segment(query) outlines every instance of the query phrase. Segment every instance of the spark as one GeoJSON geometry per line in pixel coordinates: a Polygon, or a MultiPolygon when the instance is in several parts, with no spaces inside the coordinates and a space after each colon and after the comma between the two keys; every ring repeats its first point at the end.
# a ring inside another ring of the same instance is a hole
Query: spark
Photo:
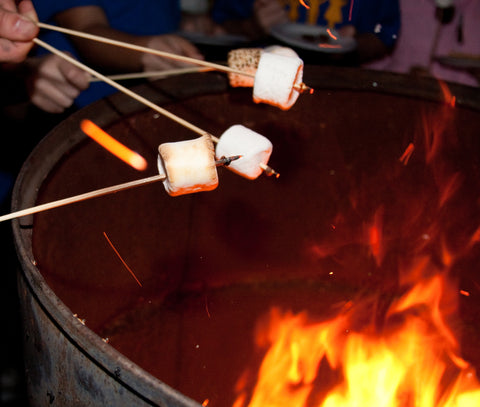
{"type": "Polygon", "coordinates": [[[111,153],[137,170],[145,170],[147,166],[146,160],[140,155],[119,142],[95,124],[89,120],[82,120],[80,127],[85,134],[86,134],[111,153]]]}
{"type": "Polygon", "coordinates": [[[304,1],[306,0],[299,0],[300,4],[306,8],[306,9],[310,9],[310,6],[304,1]]]}
{"type": "Polygon", "coordinates": [[[208,398],[204,400],[202,404],[203,407],[206,407],[209,403],[209,399],[208,398]]]}
{"type": "Polygon", "coordinates": [[[354,0],[351,0],[350,4],[349,15],[348,21],[351,21],[352,19],[352,12],[353,10],[354,0]]]}
{"type": "Polygon", "coordinates": [[[121,261],[122,263],[125,267],[130,273],[139,285],[141,288],[142,286],[142,285],[138,279],[135,274],[131,269],[126,263],[111,241],[108,237],[105,231],[103,233],[107,241],[115,253],[121,261]]]}
{"type": "Polygon", "coordinates": [[[211,315],[209,311],[208,302],[207,296],[205,296],[205,308],[207,315],[210,320],[211,316],[211,315]]]}
{"type": "Polygon", "coordinates": [[[470,296],[470,293],[469,292],[464,290],[460,290],[460,294],[466,296],[466,297],[470,296]]]}
{"type": "Polygon", "coordinates": [[[332,39],[337,40],[338,38],[334,35],[330,29],[331,28],[327,28],[327,30],[326,30],[328,34],[332,39]]]}
{"type": "Polygon", "coordinates": [[[405,165],[407,165],[409,160],[413,153],[414,149],[415,148],[413,143],[409,143],[409,144],[404,152],[399,159],[399,161],[403,163],[405,165]]]}

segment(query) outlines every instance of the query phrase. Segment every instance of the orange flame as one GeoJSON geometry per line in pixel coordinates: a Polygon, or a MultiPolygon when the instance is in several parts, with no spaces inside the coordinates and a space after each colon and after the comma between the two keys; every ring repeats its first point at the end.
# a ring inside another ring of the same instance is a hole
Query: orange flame
{"type": "Polygon", "coordinates": [[[409,143],[409,144],[404,152],[399,159],[399,161],[403,163],[405,165],[407,165],[409,160],[413,153],[415,148],[413,143],[409,143]]]}
{"type": "Polygon", "coordinates": [[[457,342],[441,315],[441,299],[447,284],[444,277],[438,275],[414,287],[403,296],[393,303],[388,313],[382,335],[377,335],[370,324],[357,331],[351,330],[352,322],[357,313],[354,307],[325,322],[316,322],[309,318],[306,312],[295,315],[291,312],[282,312],[276,308],[271,309],[268,318],[260,324],[256,334],[256,345],[261,349],[267,349],[259,371],[257,382],[250,396],[244,376],[237,386],[239,392],[234,407],[292,406],[345,407],[368,406],[401,407],[407,406],[424,407],[458,407],[479,405],[480,401],[480,386],[470,365],[459,356],[457,342]],[[327,382],[329,389],[319,390],[327,382]],[[326,379],[326,372],[335,379],[326,379]]]}

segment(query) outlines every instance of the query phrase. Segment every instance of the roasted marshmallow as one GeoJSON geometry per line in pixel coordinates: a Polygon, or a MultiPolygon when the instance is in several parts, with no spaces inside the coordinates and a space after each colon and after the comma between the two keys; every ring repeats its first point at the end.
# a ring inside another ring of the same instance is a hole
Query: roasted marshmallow
{"type": "Polygon", "coordinates": [[[228,74],[230,85],[233,87],[253,87],[254,79],[260,57],[262,52],[262,48],[241,48],[239,49],[231,50],[228,54],[227,62],[229,67],[239,71],[245,72],[248,75],[242,75],[234,73],[230,73],[228,74]]]}
{"type": "Polygon", "coordinates": [[[206,135],[195,139],[177,142],[164,143],[159,146],[158,167],[160,175],[167,176],[163,183],[165,188],[169,195],[174,196],[212,190],[216,188],[218,184],[218,176],[216,167],[214,146],[210,136],[206,135]]]}

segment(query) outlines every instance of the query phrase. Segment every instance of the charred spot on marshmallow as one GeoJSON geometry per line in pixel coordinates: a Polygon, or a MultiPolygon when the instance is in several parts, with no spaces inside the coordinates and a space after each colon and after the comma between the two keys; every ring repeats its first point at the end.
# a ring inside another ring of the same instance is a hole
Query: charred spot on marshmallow
{"type": "Polygon", "coordinates": [[[218,186],[218,177],[215,160],[215,153],[213,143],[210,136],[205,135],[196,139],[177,142],[164,143],[159,146],[158,167],[160,175],[165,175],[166,179],[163,183],[168,195],[175,196],[204,191],[210,191],[214,189],[218,186]]]}
{"type": "Polygon", "coordinates": [[[264,52],[261,56],[255,77],[253,91],[253,99],[255,103],[264,103],[276,106],[284,110],[290,109],[296,101],[300,93],[295,89],[295,85],[301,85],[303,77],[303,61],[299,58],[264,52]]]}
{"type": "Polygon", "coordinates": [[[233,73],[228,74],[231,87],[253,87],[254,78],[252,77],[255,74],[262,52],[262,48],[239,48],[241,49],[231,50],[228,54],[227,62],[229,67],[246,73],[252,76],[245,76],[233,73]]]}
{"type": "Polygon", "coordinates": [[[234,125],[225,131],[220,138],[216,148],[216,157],[236,155],[242,156],[238,160],[232,161],[227,168],[244,177],[250,179],[256,179],[263,171],[261,165],[267,164],[273,149],[272,143],[264,136],[242,125],[234,125]]]}

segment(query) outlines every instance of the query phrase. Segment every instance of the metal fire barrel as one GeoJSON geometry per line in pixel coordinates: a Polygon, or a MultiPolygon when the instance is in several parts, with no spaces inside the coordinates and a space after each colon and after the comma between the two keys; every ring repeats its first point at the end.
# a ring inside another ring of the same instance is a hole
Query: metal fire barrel
{"type": "MultiPolygon", "coordinates": [[[[135,88],[145,97],[218,137],[232,124],[243,124],[270,138],[275,147],[269,164],[282,175],[277,179],[264,176],[251,182],[221,167],[220,184],[216,191],[175,198],[169,197],[159,183],[13,220],[15,245],[21,265],[18,281],[24,328],[26,372],[31,406],[197,406],[207,397],[214,406],[231,405],[233,384],[248,355],[247,328],[265,306],[281,298],[300,310],[307,306],[321,313],[326,297],[333,303],[366,288],[395,286],[396,272],[380,272],[355,236],[361,236],[362,219],[372,219],[378,205],[389,215],[387,230],[405,231],[403,198],[428,202],[425,193],[436,190],[426,170],[430,146],[422,134],[438,131],[429,125],[446,115],[450,118],[439,132],[454,133],[456,141],[446,148],[444,162],[467,177],[471,190],[466,192],[462,215],[448,226],[453,231],[479,217],[475,193],[480,183],[479,170],[480,102],[477,89],[381,72],[306,66],[304,82],[315,89],[314,95],[302,95],[292,110],[284,112],[270,106],[253,104],[250,89],[230,89],[226,77],[218,73],[191,74],[159,81],[135,88]],[[205,320],[194,334],[180,326],[173,306],[194,292],[205,320]],[[144,285],[140,288],[121,265],[103,238],[104,232],[111,238],[144,285]],[[415,151],[409,163],[398,161],[408,145],[415,140],[415,151]],[[338,237],[345,218],[349,218],[349,231],[338,237]],[[151,334],[145,325],[161,318],[151,334]],[[236,336],[230,344],[221,335],[236,336]],[[231,367],[224,369],[225,358],[231,367]],[[455,108],[450,102],[455,95],[455,108]]],[[[163,142],[190,139],[196,135],[119,93],[77,112],[53,129],[36,147],[18,175],[13,194],[13,211],[154,174],[158,144],[163,142]],[[92,142],[80,131],[79,122],[88,118],[146,158],[150,167],[144,174],[134,171],[92,142]]],[[[474,324],[479,313],[471,310],[465,320],[474,324]]],[[[460,277],[466,282],[476,279],[467,272],[460,277]]],[[[478,366],[480,359],[472,351],[469,358],[478,366]]],[[[409,248],[399,239],[399,251],[409,248]]]]}

